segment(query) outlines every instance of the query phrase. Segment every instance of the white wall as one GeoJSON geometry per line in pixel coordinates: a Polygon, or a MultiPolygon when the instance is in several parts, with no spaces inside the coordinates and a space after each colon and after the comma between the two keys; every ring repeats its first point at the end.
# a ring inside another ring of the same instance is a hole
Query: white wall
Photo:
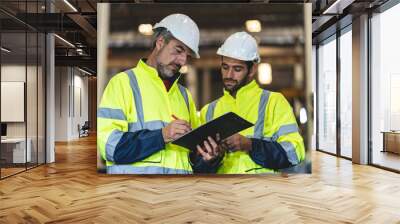
{"type": "MultiPolygon", "coordinates": [[[[25,64],[23,65],[2,65],[1,68],[1,77],[2,81],[20,81],[25,82],[25,64]]],[[[33,67],[29,67],[28,65],[28,71],[32,69],[33,69],[33,67]]]]}
{"type": "Polygon", "coordinates": [[[56,67],[56,75],[55,112],[56,128],[55,141],[67,141],[79,138],[78,128],[78,124],[83,125],[88,119],[88,78],[75,68],[67,67],[56,67]],[[80,105],[82,111],[80,112],[80,105]]]}
{"type": "MultiPolygon", "coordinates": [[[[1,68],[1,81],[11,81],[26,82],[25,78],[26,74],[26,69],[25,64],[23,65],[14,64],[11,64],[7,65],[2,65],[1,68]]],[[[7,122],[7,136],[10,137],[25,137],[25,122],[7,122]]],[[[28,66],[27,68],[28,74],[32,74],[34,71],[36,74],[36,68],[32,66],[28,66]]],[[[34,94],[28,92],[27,97],[31,96],[34,94]]],[[[28,113],[28,119],[30,122],[31,118],[30,115],[28,113]]],[[[1,110],[7,110],[7,108],[1,108],[1,110]]]]}
{"type": "Polygon", "coordinates": [[[66,67],[56,67],[55,70],[55,141],[68,141],[68,126],[67,124],[69,115],[68,112],[68,102],[69,98],[68,93],[68,87],[70,83],[68,73],[69,69],[66,67]]]}
{"type": "MultiPolygon", "coordinates": [[[[25,69],[25,65],[20,65],[14,64],[16,65],[2,65],[1,68],[1,80],[4,81],[20,81],[25,82],[25,76],[26,72],[25,69]]],[[[10,137],[25,137],[25,123],[23,122],[9,122],[11,123],[7,123],[7,136],[10,137]]],[[[5,110],[7,108],[1,108],[1,110],[5,110]]],[[[29,71],[30,67],[28,67],[29,71]]]]}
{"type": "MultiPolygon", "coordinates": [[[[36,162],[36,158],[39,158],[40,163],[44,163],[44,148],[45,144],[44,139],[44,124],[45,126],[44,109],[44,75],[40,66],[39,67],[28,65],[26,68],[25,64],[3,64],[1,67],[1,81],[18,82],[22,82],[26,83],[26,107],[25,105],[21,108],[21,112],[26,114],[26,120],[22,122],[7,122],[7,137],[12,138],[25,138],[25,134],[29,140],[30,138],[30,145],[32,158],[32,162],[36,162]],[[40,155],[37,157],[37,152],[40,155]]],[[[2,111],[13,112],[8,110],[13,110],[9,107],[0,108],[2,111]]],[[[21,95],[25,92],[22,90],[21,95]]],[[[8,96],[2,96],[3,98],[8,96]]]]}
{"type": "Polygon", "coordinates": [[[71,132],[72,138],[78,138],[78,130],[77,128],[78,124],[83,125],[85,121],[88,121],[88,77],[86,76],[84,77],[80,75],[83,73],[79,73],[79,75],[76,75],[77,70],[75,70],[74,81],[73,86],[74,84],[74,93],[73,91],[74,97],[73,95],[74,101],[74,107],[72,113],[73,118],[71,127],[72,127],[71,132]]]}
{"type": "Polygon", "coordinates": [[[1,81],[1,108],[5,108],[1,110],[1,122],[25,122],[24,113],[25,104],[24,106],[25,98],[25,82],[9,82],[1,81]]]}

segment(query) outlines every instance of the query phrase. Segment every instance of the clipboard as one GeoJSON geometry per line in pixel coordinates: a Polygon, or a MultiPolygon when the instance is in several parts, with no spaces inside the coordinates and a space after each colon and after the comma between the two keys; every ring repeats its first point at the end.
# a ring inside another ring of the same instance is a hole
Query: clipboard
{"type": "Polygon", "coordinates": [[[253,126],[254,124],[244,119],[238,115],[232,112],[229,112],[196,128],[177,139],[171,142],[171,143],[187,148],[191,150],[196,150],[196,145],[202,146],[204,141],[207,140],[208,136],[209,136],[215,139],[217,133],[219,133],[221,140],[231,136],[241,131],[253,126]]]}

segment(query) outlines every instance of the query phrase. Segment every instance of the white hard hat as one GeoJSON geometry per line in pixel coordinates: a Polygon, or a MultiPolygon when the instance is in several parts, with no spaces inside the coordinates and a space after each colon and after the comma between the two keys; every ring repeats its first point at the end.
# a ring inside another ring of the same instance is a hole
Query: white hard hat
{"type": "Polygon", "coordinates": [[[217,54],[219,55],[228,57],[244,61],[253,61],[259,64],[260,58],[258,51],[257,43],[255,39],[249,34],[245,32],[237,32],[228,37],[220,48],[218,49],[217,54]]]}
{"type": "Polygon", "coordinates": [[[171,14],[163,19],[158,23],[155,24],[153,29],[161,28],[165,28],[178,40],[182,42],[195,53],[196,58],[200,58],[198,51],[199,42],[200,34],[199,29],[194,21],[189,17],[183,14],[171,14]]]}

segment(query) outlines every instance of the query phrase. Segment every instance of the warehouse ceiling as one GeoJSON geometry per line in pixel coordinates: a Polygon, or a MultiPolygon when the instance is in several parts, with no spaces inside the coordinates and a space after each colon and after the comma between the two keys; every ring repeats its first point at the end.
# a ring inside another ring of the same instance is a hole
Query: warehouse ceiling
{"type": "MultiPolygon", "coordinates": [[[[121,4],[113,5],[111,10],[117,10],[119,13],[110,29],[114,34],[111,38],[110,46],[121,51],[135,49],[140,52],[148,47],[149,40],[145,38],[135,38],[139,35],[136,30],[139,24],[144,23],[154,24],[157,19],[173,12],[184,12],[190,15],[198,24],[202,30],[201,45],[205,52],[210,48],[215,48],[227,34],[242,28],[236,26],[241,21],[257,18],[268,29],[257,35],[261,45],[265,46],[265,52],[273,52],[275,46],[294,46],[302,42],[301,35],[302,17],[294,13],[297,9],[295,5],[289,3],[312,3],[313,16],[312,21],[313,40],[317,42],[319,37],[329,35],[328,31],[338,20],[347,16],[351,16],[366,10],[376,8],[387,0],[270,0],[228,0],[204,1],[136,0],[125,1],[115,0],[106,1],[96,0],[49,0],[47,6],[45,0],[28,1],[16,0],[0,0],[0,21],[2,33],[7,33],[4,38],[14,39],[12,33],[16,33],[26,29],[44,32],[55,32],[61,39],[56,37],[56,65],[72,65],[84,67],[94,72],[96,71],[97,9],[96,4],[104,2],[119,3],[140,3],[135,6],[135,13],[131,12],[132,8],[125,7],[121,4]],[[133,44],[128,42],[129,48],[119,46],[118,38],[126,38],[132,37],[136,40],[133,44]],[[195,7],[186,7],[185,3],[218,3],[212,8],[199,4],[195,7]],[[174,2],[181,4],[161,4],[163,8],[158,10],[150,3],[171,3],[174,2]],[[285,7],[273,6],[274,3],[288,3],[285,7]],[[226,19],[214,19],[223,12],[226,19]],[[264,7],[259,3],[272,3],[270,7],[264,7]],[[284,27],[283,37],[276,31],[284,27]],[[248,7],[241,7],[243,3],[247,3],[248,7]],[[65,40],[73,45],[68,44],[65,40]]],[[[26,41],[15,38],[15,46],[11,47],[18,49],[18,43],[22,45],[26,41]]],[[[287,54],[287,50],[282,50],[287,54]]]]}
{"type": "Polygon", "coordinates": [[[79,0],[75,1],[71,0],[67,1],[70,5],[62,0],[57,0],[47,1],[41,0],[29,1],[1,0],[0,5],[0,15],[1,29],[3,33],[3,39],[6,38],[13,41],[6,41],[9,46],[12,42],[13,56],[18,59],[22,55],[27,54],[29,59],[29,52],[34,51],[36,46],[32,43],[27,45],[27,52],[24,52],[25,44],[25,38],[21,39],[19,33],[27,30],[27,38],[29,42],[34,37],[28,32],[51,32],[58,35],[55,40],[56,65],[70,65],[80,67],[92,73],[96,73],[96,59],[97,33],[96,31],[97,23],[96,1],[92,0],[79,0]]]}

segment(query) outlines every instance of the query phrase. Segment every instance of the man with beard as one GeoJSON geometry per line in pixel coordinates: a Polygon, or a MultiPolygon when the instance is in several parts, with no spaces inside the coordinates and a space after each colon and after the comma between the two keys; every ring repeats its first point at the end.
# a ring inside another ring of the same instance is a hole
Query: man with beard
{"type": "Polygon", "coordinates": [[[254,78],[260,58],[256,41],[252,36],[245,32],[238,32],[231,35],[218,50],[217,54],[221,56],[221,70],[224,88],[224,95],[220,98],[205,106],[201,111],[201,123],[207,122],[229,112],[233,112],[256,125],[224,140],[219,144],[218,150],[209,147],[205,148],[198,148],[197,154],[191,156],[195,172],[204,173],[241,174],[272,173],[280,169],[294,166],[304,160],[305,152],[303,140],[298,131],[297,123],[291,107],[282,94],[265,90],[258,86],[254,78]]]}
{"type": "MultiPolygon", "coordinates": [[[[105,89],[98,111],[98,145],[102,156],[106,161],[107,173],[112,174],[188,174],[192,173],[192,168],[188,158],[189,150],[169,143],[198,126],[199,121],[196,112],[196,108],[189,91],[178,83],[180,68],[186,64],[192,56],[199,58],[198,50],[199,38],[199,29],[193,20],[184,14],[173,14],[166,17],[154,26],[155,31],[152,50],[147,59],[141,59],[135,68],[119,73],[112,78],[105,89]]],[[[209,144],[215,147],[215,142],[211,140],[209,144]]]]}

